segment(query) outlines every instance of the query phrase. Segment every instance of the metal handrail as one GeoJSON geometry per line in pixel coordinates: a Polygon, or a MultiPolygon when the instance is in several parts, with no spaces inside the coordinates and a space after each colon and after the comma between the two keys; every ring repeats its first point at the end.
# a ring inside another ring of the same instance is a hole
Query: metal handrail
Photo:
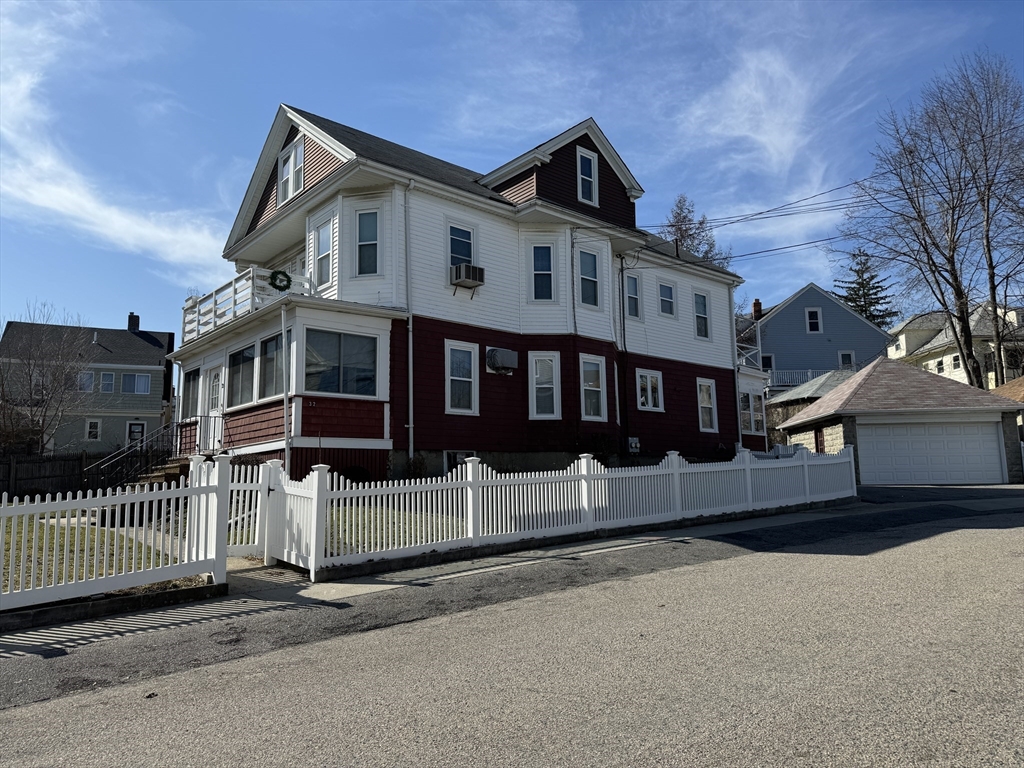
{"type": "Polygon", "coordinates": [[[132,442],[113,453],[86,467],[84,471],[88,471],[96,468],[105,469],[115,462],[130,454],[139,452],[152,447],[155,442],[159,439],[173,434],[175,423],[165,425],[141,440],[132,442]]]}

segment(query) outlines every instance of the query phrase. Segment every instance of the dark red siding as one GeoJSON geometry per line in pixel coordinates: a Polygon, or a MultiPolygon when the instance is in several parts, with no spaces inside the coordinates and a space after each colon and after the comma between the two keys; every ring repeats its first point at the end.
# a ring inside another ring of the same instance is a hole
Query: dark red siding
{"type": "Polygon", "coordinates": [[[537,197],[536,168],[533,167],[494,187],[495,191],[499,193],[517,205],[537,197]]]}
{"type": "Polygon", "coordinates": [[[180,423],[178,429],[178,451],[179,455],[190,455],[196,450],[198,425],[195,421],[190,423],[180,423]]]}
{"type": "MultiPolygon", "coordinates": [[[[288,201],[289,205],[304,195],[327,176],[343,164],[341,160],[322,145],[306,135],[304,140],[303,157],[303,191],[288,201]]],[[[255,212],[246,233],[248,235],[264,224],[270,221],[279,211],[277,204],[277,167],[276,160],[270,177],[262,193],[255,212]]],[[[280,148],[281,151],[298,136],[298,129],[293,125],[280,148]]]]}
{"type": "MultiPolygon", "coordinates": [[[[337,472],[357,482],[387,480],[389,471],[389,450],[356,449],[298,448],[291,448],[291,470],[289,474],[292,479],[299,480],[304,479],[316,464],[325,464],[329,466],[332,473],[337,472]]],[[[243,458],[248,462],[255,461],[285,460],[285,451],[280,450],[247,455],[243,458]]]]}
{"type": "Polygon", "coordinates": [[[284,435],[283,408],[281,402],[271,402],[258,405],[242,410],[229,413],[224,416],[224,436],[223,445],[227,448],[283,439],[284,435]]]}
{"type": "Polygon", "coordinates": [[[384,416],[385,402],[307,395],[302,398],[301,423],[301,433],[302,437],[385,439],[385,421],[384,416]]]}
{"type": "Polygon", "coordinates": [[[629,199],[624,185],[588,134],[584,134],[576,140],[552,152],[550,162],[536,168],[536,196],[586,215],[618,225],[631,228],[635,227],[635,203],[629,199]],[[577,172],[577,145],[598,154],[598,208],[578,200],[577,172]]]}
{"type": "MultiPolygon", "coordinates": [[[[731,459],[738,432],[733,370],[631,355],[624,361],[611,343],[567,335],[520,335],[418,317],[414,321],[414,411],[416,450],[459,450],[525,452],[540,451],[606,454],[620,453],[628,436],[639,437],[643,454],[675,450],[692,459],[731,459]],[[479,344],[479,366],[480,416],[445,415],[445,364],[444,343],[446,339],[479,344]],[[561,420],[529,420],[529,386],[528,351],[557,351],[561,355],[561,420]],[[606,388],[609,416],[607,423],[581,420],[579,357],[580,353],[603,356],[606,361],[606,388]],[[640,412],[636,407],[635,369],[639,367],[662,371],[666,412],[640,412]],[[696,378],[715,380],[719,422],[718,433],[703,433],[699,431],[696,378]],[[487,373],[484,357],[487,346],[517,350],[520,364],[511,376],[487,373]],[[619,390],[627,408],[622,428],[615,421],[617,409],[614,375],[616,362],[627,371],[619,390]]],[[[392,337],[392,432],[395,450],[408,449],[405,404],[405,323],[394,323],[392,337]]]]}
{"type": "Polygon", "coordinates": [[[742,443],[743,447],[749,450],[762,452],[767,451],[767,439],[765,435],[743,434],[742,439],[742,443]]]}

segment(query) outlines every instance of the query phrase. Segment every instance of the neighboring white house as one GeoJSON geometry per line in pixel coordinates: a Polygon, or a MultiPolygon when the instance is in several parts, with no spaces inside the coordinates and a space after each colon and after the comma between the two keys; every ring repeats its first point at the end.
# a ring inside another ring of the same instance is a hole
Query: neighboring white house
{"type": "MultiPolygon", "coordinates": [[[[889,359],[901,360],[936,374],[964,383],[969,381],[965,362],[957,345],[950,316],[942,310],[915,315],[892,331],[893,341],[885,348],[889,359]]],[[[987,302],[972,309],[970,320],[974,353],[982,367],[986,390],[997,387],[995,368],[995,342],[993,328],[993,315],[987,302]]],[[[1021,377],[1024,361],[1024,310],[1012,310],[999,307],[998,314],[1004,325],[1004,343],[1003,358],[1006,381],[1021,377]]]]}

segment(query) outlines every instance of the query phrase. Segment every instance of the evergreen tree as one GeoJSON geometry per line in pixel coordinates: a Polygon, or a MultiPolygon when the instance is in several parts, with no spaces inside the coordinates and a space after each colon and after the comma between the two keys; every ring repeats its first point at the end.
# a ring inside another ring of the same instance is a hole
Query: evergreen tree
{"type": "Polygon", "coordinates": [[[888,282],[882,278],[868,254],[862,251],[857,251],[845,266],[847,273],[847,279],[836,279],[834,294],[866,319],[884,329],[890,327],[893,320],[899,317],[899,312],[893,309],[888,282]]]}
{"type": "Polygon", "coordinates": [[[663,236],[669,240],[678,240],[680,247],[700,258],[728,270],[732,258],[731,249],[723,249],[717,245],[706,215],[696,218],[693,204],[685,194],[680,194],[677,198],[662,231],[663,236]]]}

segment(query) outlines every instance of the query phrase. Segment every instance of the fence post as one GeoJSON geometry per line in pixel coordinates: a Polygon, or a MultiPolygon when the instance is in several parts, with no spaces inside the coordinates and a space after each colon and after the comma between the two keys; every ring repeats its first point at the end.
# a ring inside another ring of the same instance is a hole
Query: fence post
{"type": "Polygon", "coordinates": [[[672,508],[673,514],[677,515],[681,517],[683,512],[682,505],[682,490],[681,486],[682,480],[682,460],[678,451],[672,450],[667,453],[668,462],[668,466],[671,471],[671,490],[672,508]]]}
{"type": "Polygon", "coordinates": [[[264,464],[265,471],[265,478],[262,482],[260,492],[261,510],[264,514],[263,521],[264,533],[263,537],[264,557],[264,565],[271,566],[277,564],[277,559],[271,555],[271,525],[275,534],[274,542],[279,534],[280,520],[271,520],[273,507],[270,494],[276,491],[280,494],[281,476],[283,464],[283,460],[270,460],[264,464]]]}
{"type": "Polygon", "coordinates": [[[215,561],[213,575],[215,584],[226,583],[227,538],[230,509],[231,456],[221,455],[214,458],[216,478],[215,502],[213,506],[214,519],[210,527],[213,537],[211,550],[215,561]]]}
{"type": "Polygon", "coordinates": [[[315,475],[313,494],[313,529],[311,538],[310,563],[310,578],[312,582],[317,582],[317,572],[324,558],[325,540],[325,532],[327,516],[328,502],[327,498],[329,465],[320,464],[312,466],[312,470],[315,475]]]}
{"type": "Polygon", "coordinates": [[[581,473],[582,477],[580,482],[581,514],[581,523],[584,531],[593,531],[595,527],[595,502],[593,484],[593,454],[586,453],[580,455],[581,473]]]}
{"type": "Polygon", "coordinates": [[[467,532],[467,537],[471,539],[472,545],[476,545],[480,536],[482,516],[481,511],[481,502],[482,496],[480,482],[480,459],[476,457],[467,457],[465,461],[467,476],[466,496],[467,532]]]}
{"type": "MultiPolygon", "coordinates": [[[[856,496],[857,492],[856,471],[854,455],[854,446],[850,445],[844,445],[843,451],[846,455],[849,461],[851,484],[851,495],[856,496]]],[[[1024,443],[1022,443],[1022,456],[1024,456],[1024,443]]]]}
{"type": "Polygon", "coordinates": [[[753,509],[754,503],[752,481],[752,461],[753,457],[750,450],[741,447],[737,449],[736,460],[743,466],[745,483],[746,505],[746,509],[753,509]]]}
{"type": "Polygon", "coordinates": [[[800,446],[796,452],[796,456],[799,460],[802,467],[804,498],[804,502],[810,502],[809,477],[809,470],[808,466],[809,450],[804,446],[800,446]]]}

